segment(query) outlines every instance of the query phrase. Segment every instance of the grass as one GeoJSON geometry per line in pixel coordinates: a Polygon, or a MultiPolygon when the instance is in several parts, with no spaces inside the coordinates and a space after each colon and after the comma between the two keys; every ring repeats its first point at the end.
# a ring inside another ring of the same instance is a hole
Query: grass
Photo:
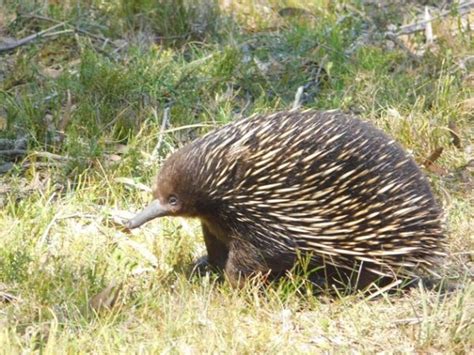
{"type": "Polygon", "coordinates": [[[23,37],[66,20],[66,29],[79,28],[82,32],[68,32],[39,40],[0,57],[0,138],[28,137],[28,151],[0,181],[0,353],[124,352],[209,353],[419,352],[467,353],[473,350],[474,285],[472,279],[474,197],[472,193],[473,85],[472,66],[467,59],[474,51],[472,32],[462,30],[460,18],[454,15],[433,23],[436,40],[434,46],[425,49],[422,33],[402,37],[412,54],[385,39],[381,34],[391,24],[411,23],[418,8],[411,1],[404,18],[398,8],[365,6],[359,1],[268,2],[262,1],[206,2],[136,0],[43,2],[7,0],[0,5],[0,37],[23,37]],[[307,86],[302,103],[307,108],[354,111],[392,135],[423,164],[435,149],[444,148],[435,166],[424,168],[447,217],[448,257],[437,270],[452,287],[450,292],[439,292],[418,286],[407,291],[370,300],[358,294],[336,297],[310,295],[298,288],[302,280],[287,280],[262,290],[252,283],[239,292],[211,276],[200,277],[189,274],[194,260],[205,253],[198,222],[180,219],[153,222],[131,234],[124,233],[113,222],[116,216],[140,209],[150,198],[137,184],[150,185],[162,159],[171,151],[218,125],[257,112],[268,112],[291,108],[298,86],[307,86]],[[113,309],[94,312],[88,304],[108,286],[120,291],[113,309]],[[293,5],[316,15],[280,16],[277,10],[293,5]],[[169,124],[162,133],[162,117],[169,107],[169,124]],[[460,138],[461,148],[452,144],[452,128],[460,138]],[[413,52],[426,49],[419,59],[413,59],[413,52]],[[1,299],[6,292],[14,297],[10,302],[1,299]]]}

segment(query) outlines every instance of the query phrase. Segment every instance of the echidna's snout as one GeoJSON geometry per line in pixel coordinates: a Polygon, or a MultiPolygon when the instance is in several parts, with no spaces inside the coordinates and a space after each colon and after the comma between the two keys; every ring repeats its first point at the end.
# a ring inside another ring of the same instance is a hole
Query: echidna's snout
{"type": "Polygon", "coordinates": [[[166,207],[162,205],[158,199],[154,199],[148,206],[127,222],[126,227],[129,229],[131,229],[139,227],[152,219],[168,215],[169,211],[166,207]]]}

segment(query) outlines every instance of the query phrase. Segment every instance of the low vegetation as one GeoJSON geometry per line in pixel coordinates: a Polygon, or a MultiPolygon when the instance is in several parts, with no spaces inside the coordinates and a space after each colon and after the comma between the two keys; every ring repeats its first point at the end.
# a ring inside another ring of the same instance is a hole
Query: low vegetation
{"type": "Polygon", "coordinates": [[[474,43],[469,2],[433,1],[261,1],[113,0],[61,1],[5,0],[0,5],[0,350],[6,353],[29,352],[54,353],[72,352],[257,353],[374,352],[472,352],[474,335],[473,202],[474,43]],[[252,114],[292,108],[338,109],[359,114],[396,138],[423,167],[446,214],[448,255],[436,271],[445,287],[432,289],[421,284],[404,291],[370,298],[362,294],[315,296],[299,287],[305,280],[291,278],[266,288],[251,284],[238,292],[214,275],[192,275],[193,262],[205,252],[198,222],[181,219],[155,221],[134,232],[125,232],[119,224],[147,203],[152,180],[163,158],[171,151],[221,124],[252,114]]]}

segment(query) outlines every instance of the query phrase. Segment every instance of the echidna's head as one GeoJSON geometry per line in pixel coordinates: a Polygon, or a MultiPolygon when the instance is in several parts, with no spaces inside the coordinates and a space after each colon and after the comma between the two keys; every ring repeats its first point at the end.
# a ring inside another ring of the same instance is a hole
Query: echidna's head
{"type": "Polygon", "coordinates": [[[186,150],[179,150],[168,158],[161,168],[157,177],[153,191],[153,201],[126,224],[129,229],[138,227],[147,222],[155,218],[167,216],[197,217],[199,206],[202,205],[202,194],[199,190],[195,180],[195,174],[193,174],[193,168],[197,162],[187,158],[186,150]]]}

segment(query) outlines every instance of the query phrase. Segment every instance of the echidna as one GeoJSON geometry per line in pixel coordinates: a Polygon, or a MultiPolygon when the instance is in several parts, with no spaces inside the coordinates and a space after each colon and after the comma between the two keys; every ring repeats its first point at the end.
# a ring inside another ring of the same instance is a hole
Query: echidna
{"type": "Polygon", "coordinates": [[[443,235],[440,219],[441,211],[434,198],[427,181],[413,160],[397,143],[377,128],[357,118],[340,112],[289,111],[267,115],[258,115],[225,125],[173,153],[164,163],[157,178],[153,202],[128,223],[128,228],[135,228],[156,217],[169,216],[197,217],[201,220],[209,264],[223,270],[233,285],[241,285],[238,281],[256,273],[281,274],[291,269],[300,256],[308,256],[311,267],[323,269],[325,277],[353,282],[355,274],[361,288],[381,275],[392,280],[402,275],[412,275],[417,266],[430,266],[435,258],[442,255],[443,235]]]}

